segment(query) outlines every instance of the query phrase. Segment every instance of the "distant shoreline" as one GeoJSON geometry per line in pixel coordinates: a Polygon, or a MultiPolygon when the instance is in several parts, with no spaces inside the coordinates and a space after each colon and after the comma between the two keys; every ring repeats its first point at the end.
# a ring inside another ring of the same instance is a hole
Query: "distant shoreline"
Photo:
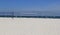
{"type": "Polygon", "coordinates": [[[7,15],[9,16],[0,16],[1,17],[6,17],[17,18],[60,18],[60,16],[11,16],[7,15]]]}

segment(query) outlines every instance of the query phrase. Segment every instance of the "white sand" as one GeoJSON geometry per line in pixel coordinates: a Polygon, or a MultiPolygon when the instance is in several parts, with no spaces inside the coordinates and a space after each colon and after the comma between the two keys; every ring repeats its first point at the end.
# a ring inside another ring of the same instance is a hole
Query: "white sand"
{"type": "Polygon", "coordinates": [[[60,19],[49,19],[37,18],[13,18],[15,19],[9,18],[0,18],[0,35],[60,35],[60,19]]]}

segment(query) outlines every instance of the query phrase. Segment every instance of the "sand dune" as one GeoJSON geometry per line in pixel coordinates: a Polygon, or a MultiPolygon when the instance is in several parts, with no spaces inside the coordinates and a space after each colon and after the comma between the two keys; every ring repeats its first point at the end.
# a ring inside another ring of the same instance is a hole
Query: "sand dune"
{"type": "Polygon", "coordinates": [[[0,35],[60,35],[60,19],[55,19],[43,18],[12,18],[14,19],[10,18],[0,18],[0,35]]]}

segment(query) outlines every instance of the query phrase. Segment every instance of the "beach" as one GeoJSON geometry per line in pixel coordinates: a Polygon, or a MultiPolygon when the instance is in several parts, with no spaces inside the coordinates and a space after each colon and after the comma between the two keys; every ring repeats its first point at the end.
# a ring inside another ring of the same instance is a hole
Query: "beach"
{"type": "Polygon", "coordinates": [[[0,21],[0,35],[60,35],[60,19],[56,19],[48,18],[2,18],[1,16],[0,21]]]}

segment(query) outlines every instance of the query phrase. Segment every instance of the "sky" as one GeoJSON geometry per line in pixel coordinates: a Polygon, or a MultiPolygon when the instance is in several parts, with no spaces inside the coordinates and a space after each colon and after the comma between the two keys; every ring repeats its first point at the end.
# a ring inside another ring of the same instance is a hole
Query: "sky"
{"type": "Polygon", "coordinates": [[[60,11],[60,0],[0,0],[0,11],[60,11]]]}

